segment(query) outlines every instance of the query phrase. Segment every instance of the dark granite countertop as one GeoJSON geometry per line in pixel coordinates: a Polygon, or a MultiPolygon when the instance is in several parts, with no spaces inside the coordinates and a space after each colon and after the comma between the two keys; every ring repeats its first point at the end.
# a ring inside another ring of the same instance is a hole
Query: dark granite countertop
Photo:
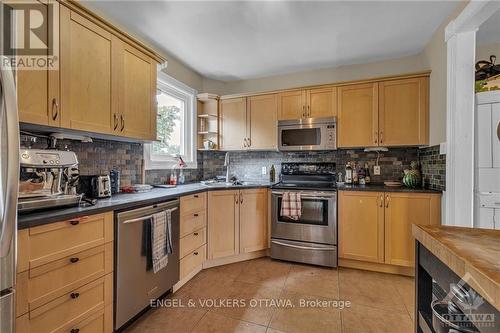
{"type": "Polygon", "coordinates": [[[151,204],[171,199],[178,198],[182,196],[207,191],[212,191],[228,189],[242,189],[249,188],[270,187],[271,183],[262,183],[249,185],[227,186],[222,186],[210,187],[198,183],[181,185],[168,189],[156,188],[148,192],[128,194],[117,194],[107,199],[99,199],[96,205],[83,207],[73,207],[41,211],[18,215],[18,229],[22,229],[78,217],[91,214],[96,214],[110,211],[126,209],[133,207],[151,204]]]}
{"type": "Polygon", "coordinates": [[[442,191],[430,189],[422,188],[409,188],[405,186],[395,187],[386,186],[383,184],[356,185],[349,185],[345,184],[343,185],[338,185],[337,188],[340,191],[366,191],[389,192],[398,192],[421,193],[442,193],[442,191]]]}

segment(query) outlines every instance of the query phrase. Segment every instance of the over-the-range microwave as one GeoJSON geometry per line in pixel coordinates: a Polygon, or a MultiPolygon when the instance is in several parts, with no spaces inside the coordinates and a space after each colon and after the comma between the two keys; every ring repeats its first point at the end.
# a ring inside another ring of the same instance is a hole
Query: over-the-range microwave
{"type": "Polygon", "coordinates": [[[336,141],[336,117],[329,117],[327,118],[310,118],[294,120],[284,120],[278,121],[278,146],[280,151],[301,151],[324,150],[333,150],[337,148],[336,141]]]}

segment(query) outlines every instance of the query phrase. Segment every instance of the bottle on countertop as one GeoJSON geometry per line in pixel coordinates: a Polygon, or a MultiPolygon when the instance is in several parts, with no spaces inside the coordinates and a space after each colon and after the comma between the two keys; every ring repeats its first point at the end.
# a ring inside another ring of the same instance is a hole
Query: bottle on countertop
{"type": "Polygon", "coordinates": [[[345,170],[345,183],[348,184],[352,184],[353,178],[352,180],[353,174],[353,170],[350,162],[347,162],[345,170]]]}
{"type": "Polygon", "coordinates": [[[274,165],[271,165],[270,171],[269,174],[270,178],[270,182],[273,183],[275,182],[276,171],[274,165]]]}
{"type": "Polygon", "coordinates": [[[357,169],[356,164],[357,163],[353,162],[352,173],[352,178],[353,184],[359,184],[358,170],[357,169]]]}
{"type": "Polygon", "coordinates": [[[368,163],[365,163],[365,182],[366,184],[370,184],[371,183],[371,179],[368,163]]]}
{"type": "Polygon", "coordinates": [[[185,182],[185,178],[184,173],[183,171],[186,165],[187,164],[183,161],[182,157],[179,156],[179,169],[180,169],[178,178],[177,183],[180,184],[184,184],[185,182]]]}

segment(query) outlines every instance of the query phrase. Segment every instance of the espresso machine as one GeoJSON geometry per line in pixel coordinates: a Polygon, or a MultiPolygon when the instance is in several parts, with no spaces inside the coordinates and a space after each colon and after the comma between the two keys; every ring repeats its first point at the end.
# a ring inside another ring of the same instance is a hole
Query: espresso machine
{"type": "Polygon", "coordinates": [[[20,149],[20,172],[18,210],[19,213],[42,209],[55,208],[66,206],[78,206],[82,198],[82,195],[77,194],[76,188],[78,184],[79,175],[78,162],[76,154],[70,151],[31,149],[20,149]]]}

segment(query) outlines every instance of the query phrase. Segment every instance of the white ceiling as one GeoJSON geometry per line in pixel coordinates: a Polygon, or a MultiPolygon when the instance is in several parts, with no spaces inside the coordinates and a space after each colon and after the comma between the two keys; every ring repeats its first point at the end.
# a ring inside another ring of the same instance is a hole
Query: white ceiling
{"type": "Polygon", "coordinates": [[[88,6],[126,29],[132,34],[142,38],[160,50],[172,55],[205,77],[226,81],[262,77],[306,70],[369,62],[415,54],[421,51],[437,28],[451,12],[456,5],[455,1],[371,1],[367,2],[353,1],[320,2],[256,1],[252,2],[236,1],[203,1],[199,2],[177,1],[152,1],[100,0],[87,2],[88,6]]]}
{"type": "Polygon", "coordinates": [[[477,44],[500,42],[500,10],[497,10],[494,14],[479,27],[476,37],[477,41],[477,44]]]}

